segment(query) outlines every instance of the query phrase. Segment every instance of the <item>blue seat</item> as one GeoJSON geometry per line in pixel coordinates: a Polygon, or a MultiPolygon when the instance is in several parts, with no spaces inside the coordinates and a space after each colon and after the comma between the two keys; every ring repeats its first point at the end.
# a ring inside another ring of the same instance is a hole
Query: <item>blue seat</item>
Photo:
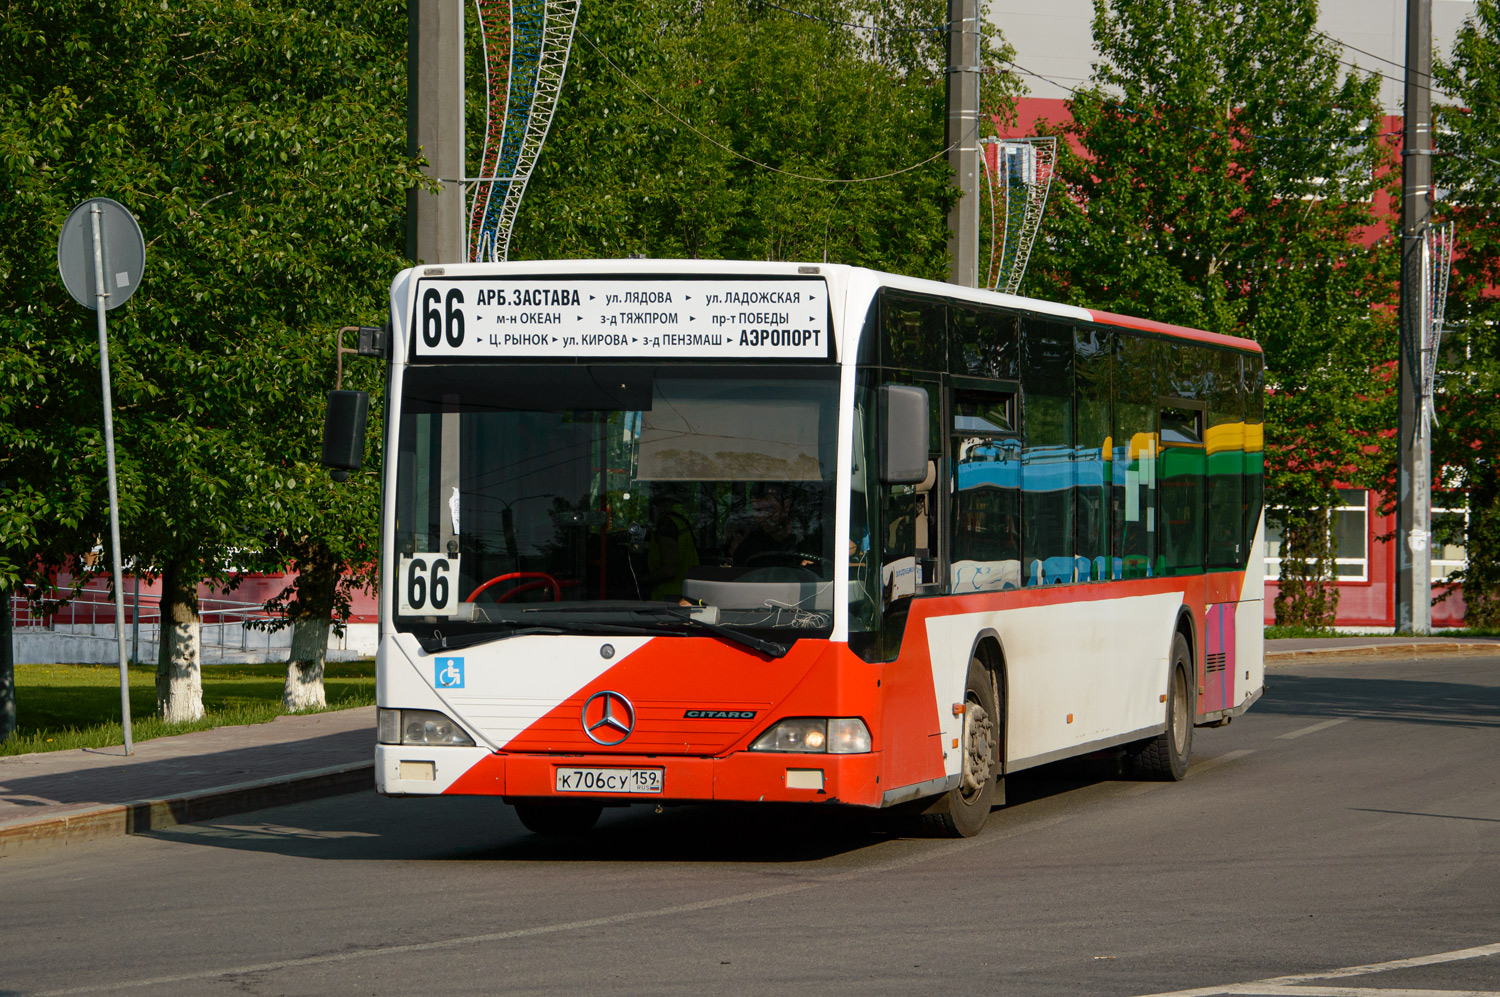
{"type": "Polygon", "coordinates": [[[1042,574],[1043,570],[1042,560],[1034,559],[1029,563],[1028,574],[1025,581],[1025,585],[1029,587],[1041,585],[1043,582],[1042,574]]]}
{"type": "Polygon", "coordinates": [[[1057,584],[1072,583],[1074,576],[1074,569],[1075,559],[1067,556],[1047,557],[1042,566],[1045,584],[1057,584]]]}

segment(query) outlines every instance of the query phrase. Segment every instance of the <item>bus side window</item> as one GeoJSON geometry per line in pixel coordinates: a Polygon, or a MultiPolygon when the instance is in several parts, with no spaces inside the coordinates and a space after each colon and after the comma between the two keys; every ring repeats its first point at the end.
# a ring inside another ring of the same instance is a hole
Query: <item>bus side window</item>
{"type": "Polygon", "coordinates": [[[1162,362],[1163,348],[1155,340],[1123,332],[1119,335],[1116,372],[1113,385],[1114,455],[1113,469],[1112,550],[1121,573],[1115,575],[1129,580],[1154,575],[1156,551],[1156,469],[1158,446],[1156,431],[1157,372],[1162,362]]]}
{"type": "Polygon", "coordinates": [[[1077,579],[1074,539],[1074,511],[1075,485],[1073,456],[1074,330],[1069,324],[1029,317],[1023,321],[1022,428],[1025,443],[1021,463],[1022,495],[1022,585],[1071,583],[1077,579]]]}
{"type": "Polygon", "coordinates": [[[1021,585],[1020,524],[1021,446],[1014,432],[1015,391],[979,391],[961,388],[954,392],[952,452],[953,457],[952,504],[949,592],[956,594],[1013,589],[1021,585]]]}
{"type": "Polygon", "coordinates": [[[941,302],[884,291],[880,297],[881,364],[886,368],[939,372],[946,369],[946,351],[945,308],[941,302]]]}
{"type": "Polygon", "coordinates": [[[1241,558],[1241,567],[1245,566],[1251,557],[1261,556],[1262,552],[1255,547],[1256,535],[1261,520],[1264,490],[1263,419],[1264,395],[1265,391],[1263,361],[1259,356],[1244,357],[1242,368],[1241,396],[1244,402],[1245,428],[1242,522],[1244,536],[1241,558]]]}
{"type": "Polygon", "coordinates": [[[1178,401],[1173,405],[1163,405],[1160,411],[1158,438],[1160,442],[1158,493],[1160,508],[1160,530],[1161,562],[1158,573],[1165,575],[1202,574],[1204,564],[1204,488],[1205,454],[1203,429],[1204,411],[1185,401],[1178,401]]]}
{"type": "Polygon", "coordinates": [[[1081,327],[1075,334],[1076,419],[1074,463],[1077,486],[1076,543],[1078,581],[1103,581],[1118,577],[1110,554],[1110,525],[1112,473],[1111,408],[1111,374],[1114,357],[1114,335],[1107,330],[1081,327]]]}
{"type": "Polygon", "coordinates": [[[878,565],[879,489],[876,469],[878,462],[873,429],[877,422],[874,407],[875,392],[866,386],[858,390],[853,425],[849,552],[850,570],[850,644],[860,646],[878,631],[881,603],[878,565]]]}
{"type": "Polygon", "coordinates": [[[1208,421],[1205,442],[1207,454],[1207,565],[1209,569],[1234,569],[1240,566],[1243,548],[1242,531],[1243,499],[1242,490],[1245,432],[1242,398],[1239,388],[1241,380],[1240,355],[1226,351],[1217,351],[1214,360],[1213,386],[1209,398],[1208,421]]]}
{"type": "Polygon", "coordinates": [[[935,489],[941,457],[942,437],[940,381],[936,378],[902,376],[900,380],[926,389],[929,401],[929,465],[926,480],[915,484],[892,484],[882,486],[880,552],[882,602],[886,607],[917,594],[929,594],[939,590],[936,575],[938,524],[935,489]]]}

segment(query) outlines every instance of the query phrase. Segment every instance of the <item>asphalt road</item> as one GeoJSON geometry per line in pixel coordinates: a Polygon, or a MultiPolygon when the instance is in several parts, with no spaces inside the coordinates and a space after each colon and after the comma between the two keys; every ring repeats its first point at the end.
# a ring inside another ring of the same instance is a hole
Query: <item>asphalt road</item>
{"type": "Polygon", "coordinates": [[[702,993],[1311,994],[1407,997],[1500,992],[1500,656],[1309,665],[1272,671],[1265,699],[1230,728],[1197,731],[1192,770],[1183,784],[1121,780],[1104,759],[1056,766],[1012,777],[1009,807],[995,812],[984,834],[968,841],[923,840],[867,815],[789,810],[636,807],[609,812],[591,837],[564,843],[531,837],[502,804],[476,800],[387,800],[365,793],[0,861],[0,993],[280,994],[702,993]]]}

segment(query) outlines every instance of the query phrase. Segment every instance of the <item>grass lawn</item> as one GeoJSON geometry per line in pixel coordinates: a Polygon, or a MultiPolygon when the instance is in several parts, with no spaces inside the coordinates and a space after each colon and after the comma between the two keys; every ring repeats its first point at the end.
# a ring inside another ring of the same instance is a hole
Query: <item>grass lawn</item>
{"type": "MultiPolygon", "coordinates": [[[[118,665],[16,664],[15,673],[18,727],[15,736],[0,746],[0,755],[89,747],[103,747],[122,743],[118,665]]],[[[208,728],[266,722],[284,713],[280,705],[286,672],[285,663],[214,665],[203,668],[204,719],[192,724],[165,724],[156,717],[154,666],[145,666],[129,669],[133,737],[135,741],[208,728]]],[[[374,661],[328,664],[325,673],[325,691],[330,710],[375,704],[374,661]]]]}

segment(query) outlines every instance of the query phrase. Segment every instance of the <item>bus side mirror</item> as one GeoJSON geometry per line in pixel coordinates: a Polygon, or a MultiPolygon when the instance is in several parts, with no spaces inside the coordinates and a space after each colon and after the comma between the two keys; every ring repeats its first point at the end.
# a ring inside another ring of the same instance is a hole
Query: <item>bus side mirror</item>
{"type": "Polygon", "coordinates": [[[364,391],[336,390],[329,392],[325,419],[322,458],[323,465],[333,469],[332,476],[335,481],[346,481],[350,472],[361,468],[370,396],[364,391]]]}
{"type": "Polygon", "coordinates": [[[880,422],[881,456],[880,479],[883,484],[919,484],[926,479],[928,471],[929,431],[929,398],[926,389],[913,386],[888,384],[880,387],[880,422]]]}

